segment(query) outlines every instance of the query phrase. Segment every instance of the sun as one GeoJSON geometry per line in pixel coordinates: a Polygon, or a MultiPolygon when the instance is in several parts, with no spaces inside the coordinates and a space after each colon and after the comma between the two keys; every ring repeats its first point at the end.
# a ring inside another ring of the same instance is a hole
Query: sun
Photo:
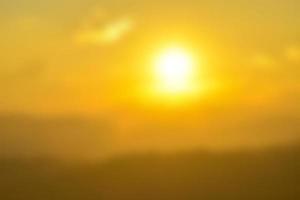
{"type": "Polygon", "coordinates": [[[195,67],[195,61],[191,53],[183,48],[179,47],[172,47],[166,49],[158,55],[155,61],[155,72],[157,79],[157,85],[158,89],[161,93],[168,94],[177,95],[182,94],[180,95],[186,94],[192,91],[194,87],[194,81],[196,72],[195,67]]]}

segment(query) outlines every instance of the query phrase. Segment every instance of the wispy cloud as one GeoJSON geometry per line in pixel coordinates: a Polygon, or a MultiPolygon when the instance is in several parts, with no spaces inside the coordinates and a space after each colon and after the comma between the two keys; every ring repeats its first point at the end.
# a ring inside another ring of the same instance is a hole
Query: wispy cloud
{"type": "Polygon", "coordinates": [[[127,35],[134,29],[135,23],[133,19],[129,17],[119,17],[112,19],[109,20],[105,19],[104,14],[103,15],[97,14],[83,25],[83,26],[79,28],[75,35],[75,41],[80,44],[96,45],[111,44],[121,40],[122,39],[127,35]]]}

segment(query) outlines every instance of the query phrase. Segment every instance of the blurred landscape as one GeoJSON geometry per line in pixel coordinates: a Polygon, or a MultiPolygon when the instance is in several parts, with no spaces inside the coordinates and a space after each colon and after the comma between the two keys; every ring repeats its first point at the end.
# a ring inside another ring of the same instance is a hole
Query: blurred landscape
{"type": "Polygon", "coordinates": [[[300,146],[284,147],[272,148],[261,151],[252,151],[217,153],[209,153],[205,151],[195,151],[186,153],[162,155],[156,154],[149,154],[119,157],[97,163],[74,163],[43,159],[0,159],[0,198],[8,200],[21,200],[25,199],[36,200],[44,199],[55,200],[80,200],[85,199],[89,200],[100,199],[106,200],[159,199],[171,200],[178,199],[205,199],[212,200],[216,199],[245,200],[263,200],[267,199],[278,200],[296,200],[300,198],[300,146]]]}
{"type": "Polygon", "coordinates": [[[25,115],[3,115],[0,120],[1,128],[0,153],[0,199],[11,200],[83,200],[109,200],[160,199],[169,200],[180,199],[185,200],[202,199],[213,200],[217,199],[244,200],[296,200],[300,198],[300,147],[298,139],[291,143],[275,144],[265,147],[229,149],[225,150],[210,150],[199,148],[192,150],[166,152],[162,151],[133,151],[122,154],[110,151],[107,145],[111,142],[104,136],[112,131],[106,123],[102,122],[73,117],[50,118],[46,119],[30,117],[25,115]]]}

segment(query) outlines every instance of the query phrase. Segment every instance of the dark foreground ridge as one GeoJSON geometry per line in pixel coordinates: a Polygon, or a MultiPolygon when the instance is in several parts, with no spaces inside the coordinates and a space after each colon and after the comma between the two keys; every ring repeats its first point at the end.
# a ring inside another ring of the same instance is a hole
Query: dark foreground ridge
{"type": "Polygon", "coordinates": [[[159,155],[130,156],[112,160],[106,163],[90,164],[70,164],[47,161],[18,161],[14,159],[3,159],[0,163],[0,199],[7,200],[133,200],[224,200],[300,200],[300,148],[288,147],[256,152],[213,154],[201,152],[197,152],[165,156],[159,155]]]}

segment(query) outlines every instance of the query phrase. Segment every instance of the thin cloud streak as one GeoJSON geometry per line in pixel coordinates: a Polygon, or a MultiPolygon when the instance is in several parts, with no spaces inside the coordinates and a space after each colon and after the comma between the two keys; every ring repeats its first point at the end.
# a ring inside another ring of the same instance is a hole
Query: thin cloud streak
{"type": "Polygon", "coordinates": [[[113,21],[102,24],[104,25],[99,25],[95,27],[88,27],[81,30],[75,35],[75,41],[80,44],[95,45],[111,44],[121,40],[133,30],[135,25],[133,19],[127,17],[123,17],[113,21]]]}

